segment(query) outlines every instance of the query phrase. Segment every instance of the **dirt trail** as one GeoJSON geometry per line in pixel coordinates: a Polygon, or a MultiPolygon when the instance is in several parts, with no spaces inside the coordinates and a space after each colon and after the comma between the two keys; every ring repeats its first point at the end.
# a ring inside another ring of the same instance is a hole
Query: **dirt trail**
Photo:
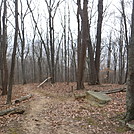
{"type": "Polygon", "coordinates": [[[60,101],[58,96],[52,97],[46,96],[42,93],[34,92],[34,95],[36,99],[32,100],[29,105],[29,109],[25,116],[22,123],[23,131],[27,134],[75,134],[87,134],[87,132],[86,132],[79,127],[79,124],[76,120],[76,124],[75,127],[73,122],[74,122],[72,118],[68,116],[70,112],[69,108],[70,108],[69,100],[64,100],[60,101]],[[67,111],[63,110],[66,109],[67,111]],[[66,103],[66,107],[65,105],[66,103]]]}
{"type": "Polygon", "coordinates": [[[50,100],[45,97],[39,96],[40,95],[36,93],[35,95],[40,97],[37,98],[37,99],[31,102],[30,103],[30,109],[26,115],[25,119],[24,120],[23,127],[25,130],[27,134],[29,133],[30,134],[43,134],[42,130],[47,122],[43,119],[42,118],[41,114],[44,109],[45,111],[45,107],[46,103],[50,102],[48,101],[50,100]]]}

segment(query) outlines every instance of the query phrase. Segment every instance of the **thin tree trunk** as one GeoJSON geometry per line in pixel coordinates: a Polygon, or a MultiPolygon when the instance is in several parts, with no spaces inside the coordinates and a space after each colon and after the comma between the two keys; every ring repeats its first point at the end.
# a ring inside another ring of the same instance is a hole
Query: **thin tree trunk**
{"type": "Polygon", "coordinates": [[[74,75],[72,75],[73,77],[72,81],[76,81],[76,71],[77,73],[76,69],[77,71],[76,62],[76,56],[75,47],[73,41],[73,36],[70,28],[71,43],[72,51],[73,51],[72,54],[73,52],[72,56],[73,54],[72,59],[72,65],[71,63],[72,67],[72,72],[70,73],[74,75]]]}
{"type": "Polygon", "coordinates": [[[36,72],[35,74],[36,70],[36,65],[35,54],[35,50],[34,46],[36,33],[36,26],[35,26],[33,39],[32,40],[32,52],[33,66],[33,82],[37,81],[36,80],[36,72]]]}
{"type": "Polygon", "coordinates": [[[3,19],[3,34],[2,38],[3,36],[2,41],[2,55],[3,65],[2,69],[3,73],[2,71],[2,78],[3,76],[2,81],[2,95],[6,95],[7,93],[8,78],[8,73],[7,60],[6,56],[7,50],[7,0],[4,0],[4,6],[3,17],[2,21],[3,19]]]}
{"type": "Polygon", "coordinates": [[[77,14],[78,29],[78,33],[77,46],[77,53],[78,61],[77,59],[78,64],[77,65],[77,88],[78,90],[82,88],[84,88],[84,86],[83,81],[82,83],[80,76],[81,78],[80,69],[80,62],[81,48],[81,25],[80,27],[81,23],[80,21],[81,11],[82,11],[81,8],[81,0],[77,0],[77,7],[78,5],[77,14]]]}
{"type": "MultiPolygon", "coordinates": [[[[51,68],[53,69],[51,70],[52,83],[54,83],[55,81],[54,79],[55,77],[54,77],[54,74],[55,74],[55,67],[54,67],[55,65],[54,65],[54,44],[53,44],[53,35],[52,35],[53,27],[52,27],[52,15],[51,15],[51,10],[49,11],[49,29],[50,31],[49,31],[49,36],[50,36],[50,50],[51,50],[51,68]]],[[[50,2],[50,5],[51,5],[51,2],[50,2]]],[[[51,0],[50,0],[51,1],[51,0]]]]}
{"type": "Polygon", "coordinates": [[[39,54],[40,52],[38,59],[39,72],[39,82],[42,82],[42,42],[40,45],[40,50],[39,54]]]}
{"type": "MultiPolygon", "coordinates": [[[[30,4],[28,0],[27,0],[27,4],[29,9],[32,16],[32,18],[34,22],[37,29],[37,31],[39,35],[45,49],[46,54],[47,58],[47,61],[49,68],[48,68],[51,75],[52,70],[51,72],[52,69],[51,68],[50,58],[50,54],[47,47],[45,42],[44,42],[43,38],[39,29],[36,21],[32,10],[30,6],[30,4]]],[[[47,44],[48,46],[48,41],[47,44]]]]}
{"type": "Polygon", "coordinates": [[[117,64],[117,53],[115,49],[115,46],[113,46],[113,52],[114,64],[114,73],[113,82],[116,83],[117,81],[115,80],[117,80],[116,76],[117,64]]]}
{"type": "Polygon", "coordinates": [[[107,83],[111,82],[109,80],[110,75],[110,71],[111,57],[111,34],[110,32],[110,36],[108,48],[108,53],[107,66],[107,76],[106,80],[107,78],[107,83]]]}
{"type": "Polygon", "coordinates": [[[18,26],[18,0],[15,0],[15,31],[14,40],[14,44],[12,56],[11,67],[9,79],[9,84],[7,98],[7,104],[11,104],[12,90],[13,81],[14,77],[14,73],[15,63],[16,51],[17,45],[18,31],[19,27],[18,26]]]}
{"type": "Polygon", "coordinates": [[[123,64],[123,30],[122,17],[121,20],[120,29],[120,33],[119,46],[119,82],[117,83],[122,84],[123,82],[123,68],[122,70],[123,64]]]}
{"type": "Polygon", "coordinates": [[[69,80],[70,74],[69,76],[70,72],[70,63],[69,65],[70,59],[70,33],[69,35],[70,31],[70,13],[69,4],[68,6],[68,72],[67,70],[68,74],[67,79],[67,84],[69,84],[70,78],[69,80]]]}
{"type": "Polygon", "coordinates": [[[122,0],[121,3],[122,9],[122,13],[124,21],[125,31],[125,41],[126,45],[127,55],[126,68],[125,80],[124,82],[125,84],[127,80],[128,70],[128,48],[127,48],[129,44],[128,37],[127,23],[126,19],[125,10],[124,0],[122,0]]]}
{"type": "Polygon", "coordinates": [[[64,69],[65,73],[65,83],[67,80],[67,44],[66,37],[67,39],[66,34],[66,3],[65,1],[64,14],[64,28],[63,26],[64,30],[63,28],[64,36],[64,58],[65,70],[64,69]]]}

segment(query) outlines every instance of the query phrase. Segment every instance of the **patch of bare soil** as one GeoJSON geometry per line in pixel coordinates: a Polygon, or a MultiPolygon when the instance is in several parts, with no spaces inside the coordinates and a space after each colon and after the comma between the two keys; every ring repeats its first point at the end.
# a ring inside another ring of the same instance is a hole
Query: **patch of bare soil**
{"type": "MultiPolygon", "coordinates": [[[[41,88],[37,88],[37,84],[28,84],[24,86],[20,85],[16,85],[14,88],[13,93],[14,94],[13,99],[29,94],[33,94],[32,98],[26,101],[16,104],[25,107],[25,113],[21,115],[16,114],[12,115],[9,114],[4,116],[0,117],[0,134],[119,134],[117,133],[126,134],[130,134],[134,133],[124,126],[120,121],[122,119],[125,112],[125,92],[116,93],[108,95],[113,99],[108,104],[104,106],[100,106],[92,105],[86,99],[82,98],[76,99],[75,96],[80,94],[84,94],[88,90],[95,90],[99,91],[123,87],[124,86],[108,84],[110,85],[101,85],[93,86],[85,85],[87,89],[79,91],[75,90],[76,86],[75,83],[71,83],[68,85],[65,83],[57,83],[53,85],[47,83],[41,88]]],[[[10,107],[4,105],[5,98],[1,96],[0,105],[1,109],[6,109],[4,108],[10,107]]]]}

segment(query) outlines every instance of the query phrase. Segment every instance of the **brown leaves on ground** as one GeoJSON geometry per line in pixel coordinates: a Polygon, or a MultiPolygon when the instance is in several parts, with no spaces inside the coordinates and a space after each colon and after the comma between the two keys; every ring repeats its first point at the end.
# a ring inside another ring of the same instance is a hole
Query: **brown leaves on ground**
{"type": "MultiPolygon", "coordinates": [[[[123,85],[114,85],[110,84],[106,85],[100,85],[90,86],[85,83],[86,90],[76,90],[76,84],[71,82],[68,86],[66,83],[56,83],[52,85],[46,82],[42,88],[37,88],[37,84],[15,85],[13,91],[13,100],[22,96],[29,94],[35,95],[30,99],[26,101],[22,102],[17,105],[22,105],[26,107],[26,112],[22,115],[16,115],[18,114],[10,115],[10,114],[0,117],[0,134],[116,134],[120,133],[125,134],[130,134],[134,133],[124,126],[119,120],[123,119],[125,111],[125,92],[115,93],[109,95],[113,100],[104,106],[95,106],[90,104],[85,98],[75,99],[75,95],[84,94],[88,90],[95,90],[99,91],[112,89],[124,87],[123,85]]],[[[16,105],[8,106],[5,105],[6,98],[0,95],[0,109],[2,110],[11,107],[15,107],[16,105]]]]}

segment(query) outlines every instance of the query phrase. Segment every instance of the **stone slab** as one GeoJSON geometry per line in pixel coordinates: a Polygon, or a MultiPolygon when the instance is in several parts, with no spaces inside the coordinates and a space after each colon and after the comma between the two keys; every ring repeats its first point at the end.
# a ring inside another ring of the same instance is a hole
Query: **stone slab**
{"type": "Polygon", "coordinates": [[[86,97],[88,100],[98,102],[100,104],[105,104],[109,102],[110,100],[111,102],[111,98],[107,95],[101,92],[87,91],[86,93],[86,97]]]}

